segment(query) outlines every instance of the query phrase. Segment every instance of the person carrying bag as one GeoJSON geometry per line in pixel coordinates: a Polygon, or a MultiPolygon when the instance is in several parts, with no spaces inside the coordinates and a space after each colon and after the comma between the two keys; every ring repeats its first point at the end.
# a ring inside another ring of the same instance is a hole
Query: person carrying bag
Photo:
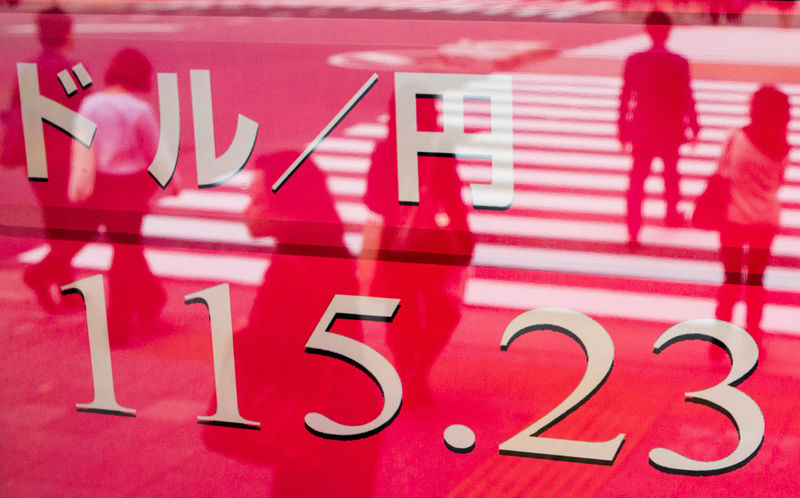
{"type": "Polygon", "coordinates": [[[763,282],[764,273],[770,259],[771,245],[779,229],[780,203],[777,193],[782,184],[790,149],[787,138],[790,118],[790,105],[788,96],[773,86],[762,86],[753,95],[750,108],[750,124],[733,132],[728,139],[719,163],[718,176],[728,184],[728,202],[718,205],[724,207],[724,217],[720,226],[720,257],[726,275],[717,295],[716,319],[731,321],[734,306],[743,292],[747,308],[746,328],[758,343],[763,335],[761,324],[766,298],[763,282]]]}
{"type": "MultiPolygon", "coordinates": [[[[692,224],[695,228],[706,230],[720,231],[726,222],[728,206],[730,202],[730,180],[722,175],[718,169],[709,179],[705,189],[697,198],[691,220],[692,224]]],[[[727,148],[725,154],[729,153],[727,148]]]]}

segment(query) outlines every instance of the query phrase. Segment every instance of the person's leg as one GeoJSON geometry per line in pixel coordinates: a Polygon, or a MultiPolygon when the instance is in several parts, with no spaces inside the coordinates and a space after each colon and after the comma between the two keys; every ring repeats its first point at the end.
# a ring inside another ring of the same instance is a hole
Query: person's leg
{"type": "Polygon", "coordinates": [[[747,310],[746,317],[746,329],[759,345],[763,336],[763,332],[761,325],[766,299],[766,292],[763,285],[750,285],[748,277],[748,284],[746,287],[745,301],[747,310]]]}
{"type": "Polygon", "coordinates": [[[113,211],[106,214],[105,226],[107,231],[106,235],[113,249],[111,264],[106,274],[108,290],[107,303],[108,310],[109,336],[112,345],[125,345],[135,330],[134,318],[139,292],[138,285],[139,275],[142,265],[137,263],[139,259],[144,260],[143,254],[137,240],[137,234],[131,235],[122,232],[122,226],[129,226],[130,221],[122,222],[116,218],[121,214],[113,211]]]}
{"type": "Polygon", "coordinates": [[[124,343],[136,326],[148,325],[141,322],[151,321],[158,316],[167,296],[160,283],[151,270],[145,258],[141,231],[143,219],[147,209],[147,194],[142,184],[142,175],[131,175],[121,176],[97,174],[97,186],[102,188],[103,199],[98,200],[98,204],[104,207],[102,220],[106,228],[107,237],[113,248],[113,256],[111,266],[107,274],[109,294],[108,299],[108,311],[110,326],[115,325],[117,333],[110,331],[112,338],[118,338],[120,343],[124,343]],[[125,204],[120,206],[120,199],[125,199],[125,204]],[[139,323],[134,323],[136,317],[140,318],[139,323]]]}
{"type": "Polygon", "coordinates": [[[681,196],[680,191],[680,176],[678,170],[678,150],[672,150],[662,155],[662,159],[664,167],[663,171],[664,189],[664,197],[666,205],[665,224],[668,226],[681,226],[683,223],[683,219],[678,211],[678,205],[681,196]]]}
{"type": "Polygon", "coordinates": [[[634,149],[632,168],[630,173],[629,186],[627,194],[627,224],[630,242],[634,243],[638,242],[638,237],[642,224],[642,215],[641,210],[645,194],[644,189],[644,184],[646,179],[650,172],[653,155],[650,153],[634,149]]]}
{"type": "Polygon", "coordinates": [[[745,302],[747,307],[746,328],[759,343],[762,335],[761,323],[766,299],[766,294],[763,284],[763,276],[769,261],[771,244],[775,234],[774,230],[770,228],[762,228],[751,231],[749,239],[750,246],[747,257],[747,281],[745,302]]]}
{"type": "Polygon", "coordinates": [[[724,270],[724,280],[718,291],[715,317],[720,320],[731,321],[734,307],[739,298],[743,281],[744,250],[741,238],[741,231],[737,225],[729,225],[722,230],[720,238],[720,255],[724,270]]]}
{"type": "MultiPolygon", "coordinates": [[[[461,316],[462,301],[460,296],[450,293],[445,280],[436,286],[435,278],[433,284],[422,292],[422,315],[423,333],[420,335],[413,368],[414,376],[408,384],[408,392],[416,396],[414,402],[429,403],[433,398],[428,387],[428,378],[434,364],[451,337],[459,323],[461,316]]],[[[456,272],[461,270],[452,270],[456,272]]]]}
{"type": "Polygon", "coordinates": [[[401,300],[403,305],[403,314],[398,316],[393,322],[393,327],[387,327],[387,345],[392,354],[395,366],[405,385],[411,384],[416,376],[415,368],[417,352],[424,331],[421,297],[418,293],[406,292],[401,300]]]}
{"type": "Polygon", "coordinates": [[[89,209],[84,209],[80,211],[81,218],[80,223],[76,223],[74,218],[79,215],[76,208],[65,206],[50,206],[42,204],[42,218],[49,247],[49,251],[40,262],[26,269],[23,275],[23,280],[34,292],[40,304],[46,309],[52,311],[58,307],[57,294],[53,288],[70,283],[74,280],[74,276],[71,265],[72,258],[96,235],[97,224],[93,222],[93,212],[89,209]]]}
{"type": "Polygon", "coordinates": [[[718,24],[720,16],[721,4],[721,0],[709,0],[709,14],[710,20],[712,24],[718,24]]]}

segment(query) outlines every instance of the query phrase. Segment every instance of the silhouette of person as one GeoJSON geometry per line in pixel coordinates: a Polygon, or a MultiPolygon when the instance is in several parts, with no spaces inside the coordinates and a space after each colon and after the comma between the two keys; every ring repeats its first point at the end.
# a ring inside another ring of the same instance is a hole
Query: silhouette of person
{"type": "Polygon", "coordinates": [[[124,343],[137,319],[140,327],[150,327],[159,314],[166,300],[165,291],[150,269],[144,256],[141,233],[143,219],[149,208],[149,200],[157,190],[157,185],[146,173],[158,145],[159,126],[151,106],[138,95],[151,90],[152,66],[145,56],[136,49],[127,48],[120,51],[113,57],[105,76],[106,88],[101,92],[92,94],[83,101],[79,113],[97,124],[97,132],[92,147],[88,149],[77,142],[73,143],[71,172],[68,188],[69,200],[84,209],[82,215],[86,228],[95,232],[100,225],[105,226],[107,236],[113,247],[113,259],[108,273],[109,299],[108,313],[110,340],[119,344],[124,343]]]}
{"type": "MultiPolygon", "coordinates": [[[[419,206],[404,206],[391,199],[397,199],[397,139],[395,101],[392,97],[389,108],[388,135],[384,141],[378,143],[372,155],[364,202],[369,209],[384,217],[370,295],[401,298],[401,310],[386,338],[404,386],[404,399],[411,405],[425,405],[434,401],[426,383],[431,369],[460,321],[465,283],[465,270],[473,255],[475,240],[468,226],[467,209],[462,198],[462,182],[458,175],[455,157],[418,156],[421,192],[419,206]],[[413,267],[406,270],[391,261],[405,261],[425,264],[425,270],[414,275],[413,267]]],[[[433,99],[421,99],[423,103],[417,106],[417,122],[424,129],[435,129],[437,116],[433,99]]]]}
{"type": "MultiPolygon", "coordinates": [[[[342,423],[364,423],[380,411],[380,395],[376,387],[371,393],[364,385],[372,383],[363,372],[340,361],[303,352],[305,344],[335,294],[359,295],[355,261],[344,244],[344,228],[327,187],[325,177],[309,157],[276,195],[266,186],[265,171],[271,166],[285,167],[296,159],[298,152],[284,151],[258,158],[251,192],[252,204],[248,211],[248,228],[254,237],[274,237],[276,245],[262,283],[253,302],[247,325],[236,332],[235,339],[239,405],[242,416],[262,422],[258,432],[224,427],[208,427],[203,435],[208,446],[236,458],[270,465],[275,468],[272,496],[371,496],[381,437],[375,435],[354,441],[340,441],[325,439],[312,434],[304,427],[304,416],[310,412],[320,412],[342,423]]],[[[336,320],[334,331],[360,341],[363,334],[359,320],[336,320]]]]}
{"type": "MultiPolygon", "coordinates": [[[[22,279],[34,292],[40,304],[49,311],[57,309],[57,286],[71,282],[73,278],[70,261],[89,235],[77,229],[80,215],[71,205],[67,195],[67,188],[70,171],[70,152],[72,138],[52,126],[43,126],[46,158],[48,166],[48,181],[32,182],[32,189],[41,207],[42,221],[50,249],[42,261],[26,269],[22,279]]],[[[75,63],[65,55],[71,44],[72,18],[57,6],[42,11],[36,17],[38,37],[42,50],[33,61],[37,66],[41,94],[72,110],[77,110],[83,99],[83,92],[79,92],[71,98],[67,97],[56,76],[60,71],[73,67],[75,63]]],[[[18,164],[24,164],[25,158],[20,119],[16,120],[19,126],[20,141],[13,151],[4,151],[5,159],[18,164]]],[[[19,87],[12,98],[11,113],[21,113],[19,87]]]]}
{"type": "Polygon", "coordinates": [[[747,309],[746,328],[759,343],[763,335],[761,324],[766,297],[762,278],[770,257],[771,245],[779,226],[780,203],[776,194],[783,181],[790,147],[787,138],[788,124],[790,120],[790,104],[788,96],[773,86],[763,86],[752,95],[750,110],[750,124],[733,132],[726,141],[719,163],[719,172],[730,183],[730,200],[725,223],[720,233],[720,254],[725,274],[724,281],[718,292],[716,319],[731,321],[734,304],[741,298],[743,284],[747,309]]]}
{"type": "Polygon", "coordinates": [[[679,147],[689,139],[696,140],[699,128],[690,81],[689,63],[685,58],[668,50],[666,44],[671,28],[671,20],[664,12],[654,11],[645,18],[646,30],[652,41],[651,49],[629,56],[624,65],[624,79],[620,97],[618,128],[619,139],[625,151],[631,149],[633,160],[627,197],[627,222],[630,248],[638,247],[638,237],[642,224],[641,208],[644,197],[644,183],[650,172],[653,159],[659,156],[663,163],[664,195],[666,206],[665,225],[670,226],[680,226],[684,221],[677,208],[680,198],[680,181],[678,169],[679,147]]]}

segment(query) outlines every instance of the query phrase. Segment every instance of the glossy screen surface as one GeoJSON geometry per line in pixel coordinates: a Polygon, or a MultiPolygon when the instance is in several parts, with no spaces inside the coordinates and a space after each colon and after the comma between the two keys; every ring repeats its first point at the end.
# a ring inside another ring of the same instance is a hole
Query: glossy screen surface
{"type": "Polygon", "coordinates": [[[341,2],[62,2],[61,12],[37,1],[0,4],[0,255],[0,496],[166,495],[235,496],[796,496],[800,490],[800,401],[796,355],[800,325],[800,25],[791,2],[659,2],[673,26],[644,25],[652,2],[559,1],[341,2]],[[723,228],[701,228],[691,221],[698,198],[717,172],[729,179],[730,200],[711,200],[723,212],[723,228]],[[768,83],[777,89],[753,112],[753,95],[768,83]]]}

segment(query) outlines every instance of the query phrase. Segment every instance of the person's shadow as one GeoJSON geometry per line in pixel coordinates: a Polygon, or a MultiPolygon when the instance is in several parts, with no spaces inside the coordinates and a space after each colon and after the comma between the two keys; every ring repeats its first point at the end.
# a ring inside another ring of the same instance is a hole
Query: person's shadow
{"type": "MultiPolygon", "coordinates": [[[[388,134],[386,139],[378,143],[372,155],[365,198],[366,207],[383,217],[377,251],[370,255],[376,260],[370,288],[371,295],[401,299],[401,310],[387,333],[387,340],[404,387],[404,399],[409,406],[427,405],[435,401],[428,385],[429,375],[435,362],[460,322],[466,282],[466,271],[474,253],[475,239],[469,228],[467,216],[468,212],[462,196],[463,183],[458,174],[458,158],[427,155],[418,155],[421,194],[419,205],[401,205],[396,201],[398,194],[397,163],[397,135],[394,97],[389,104],[388,134]]],[[[417,123],[424,129],[436,129],[437,111],[432,98],[417,107],[417,123]]]]}
{"type": "MultiPolygon", "coordinates": [[[[275,472],[272,490],[274,496],[371,496],[380,442],[379,434],[353,441],[340,441],[320,438],[304,428],[304,416],[310,412],[318,412],[344,424],[363,424],[379,413],[382,401],[380,390],[363,371],[340,360],[304,352],[305,345],[335,294],[359,295],[355,261],[344,245],[344,228],[326,184],[325,176],[310,158],[306,160],[276,195],[269,190],[265,173],[284,168],[293,162],[300,153],[287,151],[258,158],[247,223],[253,237],[273,237],[276,245],[269,258],[269,266],[253,303],[246,326],[235,332],[234,340],[239,406],[242,416],[262,423],[259,431],[207,426],[203,435],[209,448],[239,459],[271,465],[275,472]]],[[[360,320],[336,320],[335,332],[360,342],[364,336],[360,320]]]]}

